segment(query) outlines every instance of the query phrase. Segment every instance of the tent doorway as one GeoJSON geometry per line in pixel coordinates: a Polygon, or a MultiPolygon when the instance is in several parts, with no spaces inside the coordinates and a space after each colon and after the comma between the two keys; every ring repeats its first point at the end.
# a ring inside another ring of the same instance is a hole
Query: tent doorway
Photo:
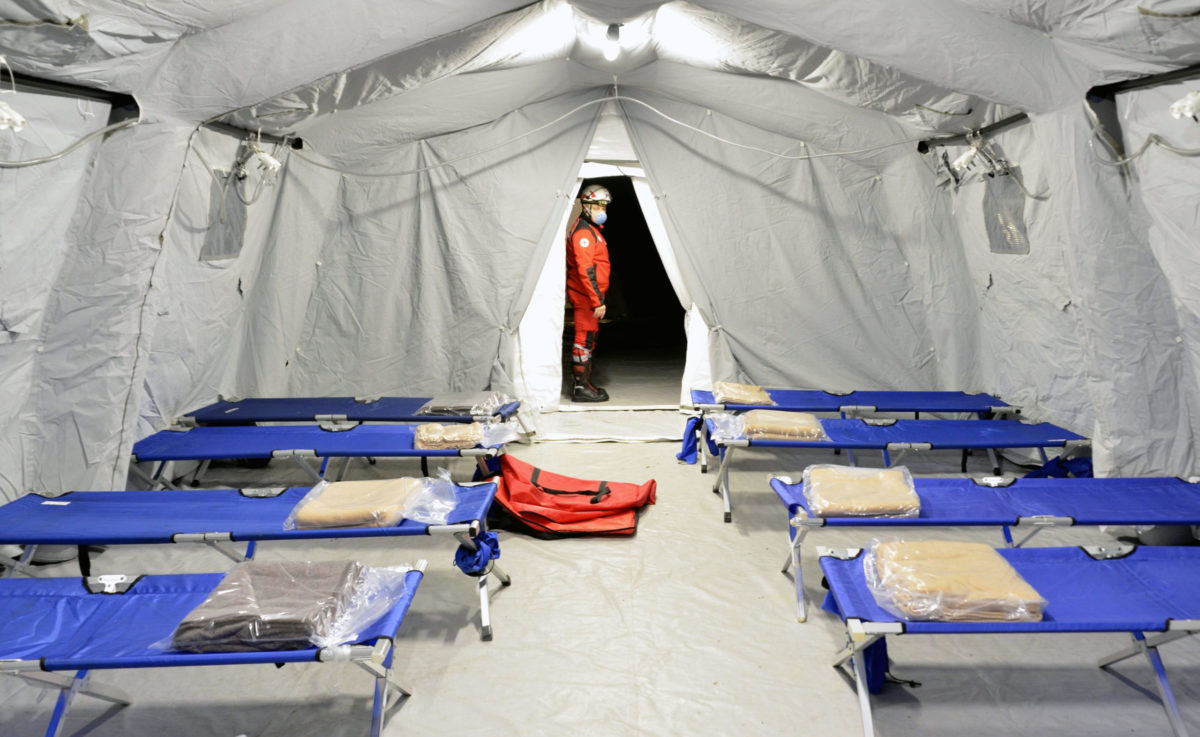
{"type": "MultiPolygon", "coordinates": [[[[629,176],[606,176],[581,180],[580,188],[596,183],[608,188],[613,197],[604,229],[612,265],[610,285],[606,300],[607,314],[602,322],[597,343],[593,382],[607,390],[611,398],[609,402],[592,405],[599,409],[611,406],[671,406],[676,404],[684,368],[687,343],[684,328],[685,311],[675,292],[644,216],[633,182],[629,176]]],[[[574,332],[569,301],[565,301],[564,308],[562,400],[569,403],[572,387],[569,365],[574,332]]],[[[579,207],[577,201],[568,220],[568,232],[578,215],[579,207]]]]}

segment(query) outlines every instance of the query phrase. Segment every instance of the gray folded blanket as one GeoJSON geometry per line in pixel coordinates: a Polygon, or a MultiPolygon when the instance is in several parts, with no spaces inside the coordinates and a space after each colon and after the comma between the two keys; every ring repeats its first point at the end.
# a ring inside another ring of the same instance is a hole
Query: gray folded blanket
{"type": "Polygon", "coordinates": [[[183,619],[173,633],[172,644],[175,649],[190,652],[244,652],[301,649],[313,646],[314,639],[329,631],[331,624],[346,608],[364,579],[365,567],[358,562],[264,562],[250,561],[235,566],[222,580],[205,601],[183,619]]]}

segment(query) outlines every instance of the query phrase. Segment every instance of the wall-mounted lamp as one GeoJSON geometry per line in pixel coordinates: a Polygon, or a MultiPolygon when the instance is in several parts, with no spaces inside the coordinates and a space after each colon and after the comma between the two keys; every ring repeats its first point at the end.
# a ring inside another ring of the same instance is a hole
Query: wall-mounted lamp
{"type": "Polygon", "coordinates": [[[615,61],[619,55],[620,51],[620,41],[619,37],[620,31],[620,24],[615,23],[608,26],[602,48],[604,58],[608,61],[615,61]]]}
{"type": "Polygon", "coordinates": [[[21,131],[27,123],[26,119],[19,113],[5,102],[0,101],[0,130],[10,129],[15,132],[21,131]]]}
{"type": "Polygon", "coordinates": [[[1196,121],[1200,122],[1200,91],[1192,91],[1172,104],[1169,109],[1173,118],[1178,119],[1185,117],[1189,117],[1196,121]]]}

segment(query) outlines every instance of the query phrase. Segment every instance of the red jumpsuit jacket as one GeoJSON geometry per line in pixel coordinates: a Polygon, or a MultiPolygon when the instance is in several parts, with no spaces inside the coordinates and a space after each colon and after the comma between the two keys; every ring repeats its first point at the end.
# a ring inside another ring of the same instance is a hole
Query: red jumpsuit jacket
{"type": "Polygon", "coordinates": [[[605,295],[609,287],[610,265],[606,241],[601,232],[603,227],[593,224],[581,215],[577,220],[568,239],[566,256],[567,268],[567,296],[575,308],[589,307],[594,309],[604,304],[605,295]]]}

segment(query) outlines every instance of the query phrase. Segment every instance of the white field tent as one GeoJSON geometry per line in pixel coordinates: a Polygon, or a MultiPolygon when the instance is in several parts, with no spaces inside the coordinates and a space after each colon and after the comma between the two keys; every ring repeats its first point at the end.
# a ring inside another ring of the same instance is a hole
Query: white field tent
{"type": "MultiPolygon", "coordinates": [[[[495,388],[518,397],[535,442],[508,447],[514,458],[579,478],[658,482],[658,502],[642,512],[636,537],[542,540],[504,530],[501,563],[513,585],[484,587],[497,635],[484,642],[478,581],[453,569],[450,536],[267,542],[258,561],[353,559],[385,567],[427,557],[427,574],[396,640],[397,678],[413,689],[383,734],[627,737],[695,735],[1164,735],[1169,727],[1146,661],[1102,671],[1096,657],[1130,644],[1125,632],[887,637],[895,676],[924,686],[890,684],[875,700],[875,732],[860,726],[860,701],[831,661],[848,636],[838,617],[819,609],[821,572],[810,544],[800,567],[811,614],[798,624],[794,585],[780,574],[789,522],[765,477],[831,461],[827,450],[792,454],[751,448],[730,475],[737,512],[727,525],[709,475],[675,461],[675,443],[551,443],[555,421],[602,416],[561,400],[565,235],[583,181],[626,177],[665,275],[662,291],[687,335],[681,371],[644,381],[672,410],[647,413],[683,429],[673,398],[726,379],[784,388],[984,391],[1090,439],[1097,476],[1200,475],[1200,7],[1195,0],[902,0],[661,2],[657,0],[228,0],[0,0],[0,503],[32,493],[126,489],[132,444],[220,396],[418,396],[495,388]]],[[[328,737],[366,734],[370,679],[352,663],[117,669],[92,675],[134,697],[125,710],[79,698],[63,734],[328,737]]],[[[193,573],[229,570],[232,562],[208,545],[112,545],[96,555],[96,573],[193,573]]],[[[0,664],[0,737],[42,733],[58,696],[0,664]]],[[[1185,724],[1200,726],[1200,639],[1162,648],[1185,724]]],[[[1045,530],[1036,546],[1081,546],[1121,533],[1082,527],[1045,530]]],[[[963,476],[935,452],[905,456],[915,476],[963,476]]],[[[844,528],[813,532],[822,547],[863,547],[869,533],[844,528]]],[[[995,528],[936,528],[927,536],[1002,544],[995,528]]],[[[227,465],[209,485],[262,486],[262,471],[227,465]]],[[[357,479],[411,474],[410,460],[355,465],[357,479]]],[[[37,577],[78,577],[80,566],[50,558],[37,577]]],[[[311,484],[307,474],[273,463],[270,483],[311,484]]],[[[976,453],[966,471],[986,476],[992,465],[976,453]]],[[[475,470],[472,459],[453,459],[456,478],[475,470]]]]}
{"type": "Polygon", "coordinates": [[[0,495],[10,499],[30,491],[123,488],[131,443],[217,396],[412,395],[490,387],[516,393],[532,409],[552,409],[558,393],[556,324],[538,325],[536,295],[561,293],[546,258],[560,248],[569,206],[598,128],[620,123],[635,158],[597,163],[635,166],[689,319],[689,382],[731,378],[778,387],[987,390],[1021,406],[1030,420],[1054,422],[1093,438],[1098,474],[1183,475],[1195,471],[1200,422],[1200,256],[1197,249],[1200,124],[1170,107],[1200,84],[1194,76],[1126,90],[1111,85],[1200,63],[1200,13],[1182,0],[1027,2],[963,0],[701,2],[441,0],[437,2],[254,0],[230,3],[13,0],[0,10],[0,53],[5,57],[0,182],[0,495]],[[950,166],[974,146],[979,156],[961,184],[950,181],[950,166]],[[79,97],[42,90],[27,79],[79,86],[79,97]],[[608,62],[601,49],[613,24],[621,55],[608,62]]]}

